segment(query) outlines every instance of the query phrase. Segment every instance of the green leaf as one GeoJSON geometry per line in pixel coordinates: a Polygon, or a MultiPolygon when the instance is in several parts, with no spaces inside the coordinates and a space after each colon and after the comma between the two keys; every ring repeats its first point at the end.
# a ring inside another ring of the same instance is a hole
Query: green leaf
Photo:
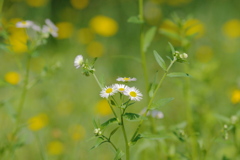
{"type": "Polygon", "coordinates": [[[153,52],[156,60],[157,62],[164,71],[166,71],[167,67],[166,69],[166,65],[165,62],[162,58],[157,52],[157,51],[154,50],[153,52]]]}
{"type": "Polygon", "coordinates": [[[142,138],[141,135],[142,134],[138,134],[137,136],[132,139],[130,145],[132,145],[136,144],[136,142],[142,138]]]}
{"type": "Polygon", "coordinates": [[[178,34],[171,31],[169,31],[165,29],[160,29],[160,34],[161,34],[169,38],[170,39],[176,40],[180,40],[180,36],[178,34]]]}
{"type": "Polygon", "coordinates": [[[117,128],[116,128],[110,133],[109,138],[110,139],[112,135],[114,135],[119,128],[118,126],[117,128]]]}
{"type": "Polygon", "coordinates": [[[156,102],[153,103],[150,109],[151,109],[151,110],[160,108],[160,107],[164,106],[173,100],[175,99],[172,97],[171,98],[167,98],[161,99],[156,102]]]}
{"type": "Polygon", "coordinates": [[[150,88],[148,92],[149,93],[149,97],[152,97],[155,90],[157,86],[156,82],[157,84],[158,71],[157,71],[155,75],[153,83],[151,83],[149,88],[150,88]]]}
{"type": "Polygon", "coordinates": [[[173,72],[166,75],[169,77],[190,77],[190,75],[186,73],[180,72],[173,72]]]}
{"type": "Polygon", "coordinates": [[[106,142],[109,142],[107,141],[106,141],[100,138],[98,138],[98,140],[96,144],[97,145],[95,145],[91,148],[90,149],[90,150],[94,149],[98,147],[102,144],[106,142]]]}
{"type": "Polygon", "coordinates": [[[114,106],[116,106],[115,102],[112,100],[110,100],[110,104],[114,106]]]}
{"type": "Polygon", "coordinates": [[[169,41],[168,43],[171,49],[172,53],[172,55],[174,55],[176,51],[175,50],[173,46],[169,41]]]}
{"type": "Polygon", "coordinates": [[[146,138],[154,140],[159,139],[157,140],[161,139],[165,139],[169,137],[167,136],[155,134],[141,134],[141,136],[140,134],[141,138],[146,138]]]}
{"type": "Polygon", "coordinates": [[[145,53],[147,49],[151,43],[153,39],[157,28],[154,26],[155,27],[151,27],[146,33],[144,39],[144,44],[143,49],[145,53]]]}
{"type": "Polygon", "coordinates": [[[126,21],[130,23],[141,24],[145,22],[141,20],[140,20],[138,16],[132,16],[126,21]]]}
{"type": "Polygon", "coordinates": [[[124,152],[119,149],[118,149],[115,156],[114,160],[118,160],[122,158],[124,156],[124,152]]]}
{"type": "Polygon", "coordinates": [[[116,118],[112,118],[110,119],[105,122],[101,124],[101,128],[102,126],[103,128],[113,123],[116,123],[117,121],[117,119],[116,118]]]}
{"type": "Polygon", "coordinates": [[[143,119],[143,117],[137,114],[133,113],[126,113],[122,116],[125,118],[130,121],[139,121],[143,119]]]}

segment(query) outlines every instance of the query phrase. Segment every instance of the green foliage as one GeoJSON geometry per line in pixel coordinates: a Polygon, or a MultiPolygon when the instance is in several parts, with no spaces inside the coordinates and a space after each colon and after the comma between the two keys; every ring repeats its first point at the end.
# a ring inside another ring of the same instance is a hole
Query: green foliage
{"type": "Polygon", "coordinates": [[[122,158],[124,156],[124,152],[118,149],[116,153],[116,155],[114,159],[114,160],[118,160],[122,158]]]}
{"type": "Polygon", "coordinates": [[[155,58],[160,67],[165,71],[167,70],[167,68],[165,62],[162,58],[157,52],[158,51],[153,51],[154,55],[155,58]]]}
{"type": "Polygon", "coordinates": [[[141,20],[140,20],[138,16],[132,16],[128,18],[127,22],[132,23],[138,24],[142,24],[145,22],[141,20]]]}
{"type": "Polygon", "coordinates": [[[168,73],[167,76],[170,77],[190,77],[190,75],[186,73],[180,72],[171,72],[173,73],[168,73]]]}
{"type": "Polygon", "coordinates": [[[164,106],[171,102],[171,101],[175,99],[173,98],[163,98],[165,99],[161,99],[157,101],[152,104],[150,109],[152,110],[156,109],[160,109],[159,108],[164,106]]]}
{"type": "Polygon", "coordinates": [[[126,113],[122,116],[129,121],[139,121],[145,118],[143,118],[143,117],[138,114],[134,113],[126,113]]]}
{"type": "Polygon", "coordinates": [[[117,123],[117,119],[116,118],[112,118],[110,119],[105,122],[101,124],[102,125],[100,126],[104,128],[113,123],[117,123]]]}
{"type": "Polygon", "coordinates": [[[144,44],[143,48],[144,52],[146,52],[153,39],[157,29],[154,25],[154,27],[151,27],[146,33],[144,39],[144,44]]]}

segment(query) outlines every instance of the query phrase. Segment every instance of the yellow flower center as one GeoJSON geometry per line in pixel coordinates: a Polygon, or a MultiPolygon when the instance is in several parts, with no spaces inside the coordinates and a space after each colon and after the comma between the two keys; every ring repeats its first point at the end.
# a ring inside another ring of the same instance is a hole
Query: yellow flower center
{"type": "Polygon", "coordinates": [[[131,97],[136,97],[137,95],[137,93],[133,91],[132,91],[129,93],[131,97]]]}
{"type": "Polygon", "coordinates": [[[119,91],[124,91],[126,89],[122,88],[119,88],[119,91]]]}
{"type": "Polygon", "coordinates": [[[129,78],[122,78],[126,81],[129,81],[131,79],[129,78]]]}
{"type": "Polygon", "coordinates": [[[28,23],[26,21],[22,21],[22,24],[25,25],[28,23]]]}
{"type": "Polygon", "coordinates": [[[114,90],[112,88],[108,88],[107,90],[106,88],[106,93],[110,93],[114,90]]]}

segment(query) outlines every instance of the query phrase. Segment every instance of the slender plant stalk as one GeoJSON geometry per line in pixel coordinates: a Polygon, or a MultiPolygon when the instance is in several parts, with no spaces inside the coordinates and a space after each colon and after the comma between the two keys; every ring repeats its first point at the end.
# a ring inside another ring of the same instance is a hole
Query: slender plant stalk
{"type": "Polygon", "coordinates": [[[128,140],[125,128],[123,117],[125,110],[123,110],[123,112],[121,114],[121,126],[124,137],[125,142],[126,156],[126,160],[129,160],[130,156],[129,147],[128,140]]]}
{"type": "Polygon", "coordinates": [[[109,138],[103,135],[101,136],[104,137],[112,146],[115,150],[116,152],[117,150],[117,148],[112,142],[109,138]]]}
{"type": "MultiPolygon", "coordinates": [[[[152,97],[149,102],[146,110],[143,115],[145,118],[147,114],[150,109],[150,108],[157,93],[157,92],[161,86],[168,73],[168,72],[172,66],[176,61],[176,59],[175,57],[173,61],[171,61],[171,62],[164,74],[160,81],[159,82],[159,83],[154,92],[152,97]]],[[[143,122],[143,121],[142,119],[139,123],[139,124],[131,139],[132,140],[137,136],[139,129],[140,129],[143,122]]]]}
{"type": "Polygon", "coordinates": [[[93,75],[97,83],[101,89],[103,88],[96,75],[93,73],[93,75]]]}

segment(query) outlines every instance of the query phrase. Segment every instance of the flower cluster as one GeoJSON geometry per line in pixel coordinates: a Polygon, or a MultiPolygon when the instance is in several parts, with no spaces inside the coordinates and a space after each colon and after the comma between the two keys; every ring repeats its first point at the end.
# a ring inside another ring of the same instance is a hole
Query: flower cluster
{"type": "Polygon", "coordinates": [[[112,96],[116,93],[120,93],[124,95],[129,97],[130,100],[136,101],[140,101],[142,98],[142,94],[138,89],[134,87],[130,87],[126,85],[122,84],[112,84],[114,85],[104,87],[100,93],[100,96],[103,98],[109,98],[107,97],[112,96]]]}
{"type": "Polygon", "coordinates": [[[91,72],[92,75],[95,71],[94,64],[96,60],[96,57],[94,60],[92,64],[88,63],[88,60],[83,61],[85,60],[84,59],[82,55],[77,55],[74,61],[74,65],[76,68],[77,69],[82,68],[83,70],[83,72],[82,72],[85,76],[89,76],[91,72]]]}
{"type": "Polygon", "coordinates": [[[45,23],[46,23],[42,28],[38,25],[34,23],[35,22],[29,20],[17,22],[16,25],[17,28],[29,28],[33,30],[39,32],[37,33],[41,33],[44,38],[48,38],[50,34],[54,37],[57,37],[58,35],[57,30],[58,32],[58,29],[51,20],[47,19],[46,18],[45,23]]]}
{"type": "Polygon", "coordinates": [[[177,59],[178,62],[186,62],[187,57],[188,59],[188,54],[186,53],[181,53],[178,51],[174,51],[176,52],[172,55],[177,59]]]}
{"type": "Polygon", "coordinates": [[[98,136],[102,135],[102,132],[100,128],[96,128],[95,130],[94,128],[94,133],[97,137],[98,136]]]}

